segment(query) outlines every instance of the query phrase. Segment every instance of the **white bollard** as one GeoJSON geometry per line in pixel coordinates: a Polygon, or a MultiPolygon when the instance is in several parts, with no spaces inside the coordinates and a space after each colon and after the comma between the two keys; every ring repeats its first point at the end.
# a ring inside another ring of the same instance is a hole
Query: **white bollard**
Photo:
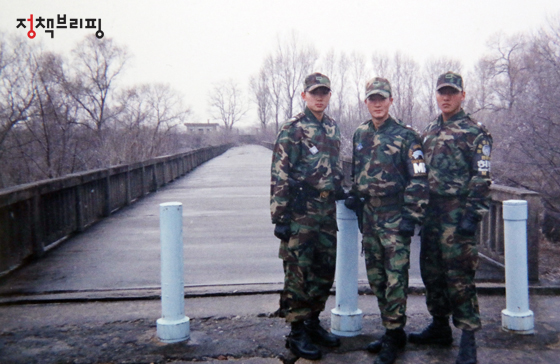
{"type": "Polygon", "coordinates": [[[161,341],[167,343],[173,343],[183,341],[189,339],[190,333],[190,319],[185,316],[184,301],[184,285],[182,221],[182,204],[177,202],[166,203],[160,204],[160,228],[161,250],[161,276],[162,286],[161,290],[162,310],[162,318],[157,320],[157,334],[161,341]]]}
{"type": "Polygon", "coordinates": [[[357,218],[355,212],[347,208],[344,204],[344,199],[337,202],[337,222],[338,226],[337,241],[337,252],[335,277],[336,285],[336,307],[331,310],[331,332],[336,335],[347,337],[356,336],[360,334],[362,329],[362,311],[358,309],[358,259],[359,255],[358,230],[357,218]]]}
{"type": "Polygon", "coordinates": [[[506,309],[502,310],[502,327],[504,330],[519,334],[534,334],[534,321],[533,312],[529,309],[528,286],[527,247],[527,224],[528,210],[527,201],[521,200],[508,200],[503,202],[504,233],[505,249],[506,306],[506,309]]]}

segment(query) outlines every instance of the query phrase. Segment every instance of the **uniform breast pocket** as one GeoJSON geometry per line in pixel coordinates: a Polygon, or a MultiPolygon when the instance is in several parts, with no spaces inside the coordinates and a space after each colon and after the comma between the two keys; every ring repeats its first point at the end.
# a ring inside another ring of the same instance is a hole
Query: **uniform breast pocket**
{"type": "Polygon", "coordinates": [[[431,165],[440,170],[446,171],[451,174],[468,174],[469,170],[468,167],[468,163],[465,163],[465,159],[463,153],[457,144],[457,140],[452,139],[446,141],[440,145],[434,152],[432,158],[431,165]]]}

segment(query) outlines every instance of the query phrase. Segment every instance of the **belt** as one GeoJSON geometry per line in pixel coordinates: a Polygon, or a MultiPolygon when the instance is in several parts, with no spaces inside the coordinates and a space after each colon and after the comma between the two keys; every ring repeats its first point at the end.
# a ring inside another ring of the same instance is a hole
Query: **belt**
{"type": "Polygon", "coordinates": [[[401,204],[403,201],[403,195],[399,193],[399,194],[387,196],[371,196],[367,199],[367,203],[374,207],[379,207],[391,205],[401,204]]]}
{"type": "Polygon", "coordinates": [[[446,200],[463,199],[467,197],[467,195],[442,195],[430,193],[429,197],[430,201],[434,201],[439,200],[439,201],[446,200]]]}

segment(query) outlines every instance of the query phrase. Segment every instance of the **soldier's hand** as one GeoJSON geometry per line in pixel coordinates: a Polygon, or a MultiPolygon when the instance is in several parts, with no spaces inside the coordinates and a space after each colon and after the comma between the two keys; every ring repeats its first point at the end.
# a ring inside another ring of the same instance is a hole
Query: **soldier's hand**
{"type": "Polygon", "coordinates": [[[469,236],[470,237],[475,235],[477,227],[478,221],[479,221],[475,215],[467,212],[462,218],[456,230],[458,234],[465,236],[469,236]]]}
{"type": "Polygon", "coordinates": [[[356,210],[361,202],[357,196],[352,194],[350,194],[346,199],[344,203],[347,208],[351,210],[356,211],[356,210]]]}
{"type": "Polygon", "coordinates": [[[291,233],[290,224],[283,224],[277,223],[274,230],[274,235],[281,240],[286,241],[290,240],[291,233]]]}
{"type": "Polygon", "coordinates": [[[404,237],[410,237],[414,236],[415,230],[415,224],[413,221],[406,218],[402,218],[398,228],[399,230],[399,234],[404,237]]]}

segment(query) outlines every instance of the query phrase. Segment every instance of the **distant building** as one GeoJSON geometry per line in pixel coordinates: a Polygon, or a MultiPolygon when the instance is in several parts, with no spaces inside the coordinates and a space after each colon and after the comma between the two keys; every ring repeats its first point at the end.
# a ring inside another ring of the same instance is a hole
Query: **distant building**
{"type": "Polygon", "coordinates": [[[217,123],[211,123],[207,122],[209,123],[187,123],[183,124],[187,127],[187,132],[190,134],[208,134],[212,133],[217,132],[219,128],[219,124],[217,123]]]}

